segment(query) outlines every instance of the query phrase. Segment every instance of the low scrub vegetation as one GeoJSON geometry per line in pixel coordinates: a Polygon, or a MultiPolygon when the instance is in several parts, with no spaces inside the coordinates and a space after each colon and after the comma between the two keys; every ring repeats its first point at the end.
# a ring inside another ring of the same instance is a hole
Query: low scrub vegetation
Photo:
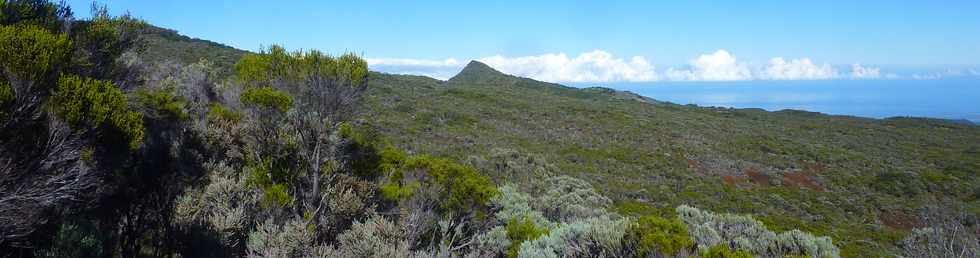
{"type": "Polygon", "coordinates": [[[253,54],[183,37],[127,16],[113,17],[96,5],[91,20],[75,20],[66,6],[42,0],[0,1],[0,203],[0,256],[27,257],[849,257],[853,256],[968,257],[977,256],[976,179],[977,128],[943,123],[897,120],[872,121],[819,115],[686,107],[601,89],[581,90],[501,74],[482,64],[472,63],[451,81],[370,73],[365,60],[354,54],[332,55],[317,51],[289,51],[276,44],[253,54]],[[175,48],[196,48],[173,54],[175,48]]]}

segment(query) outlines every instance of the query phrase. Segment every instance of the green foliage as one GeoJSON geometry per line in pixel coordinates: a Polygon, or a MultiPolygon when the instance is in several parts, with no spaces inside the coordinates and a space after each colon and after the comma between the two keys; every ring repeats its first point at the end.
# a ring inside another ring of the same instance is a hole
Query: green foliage
{"type": "Polygon", "coordinates": [[[685,224],[678,219],[670,220],[655,216],[645,216],[640,218],[628,229],[627,238],[636,243],[637,247],[637,251],[640,256],[647,256],[660,253],[671,255],[677,254],[679,251],[691,248],[694,242],[688,234],[688,230],[685,224]]]}
{"type": "MultiPolygon", "coordinates": [[[[389,145],[382,149],[380,153],[380,163],[379,167],[383,172],[388,173],[394,173],[396,169],[401,168],[404,164],[407,159],[408,159],[405,153],[398,149],[394,147],[389,145]]],[[[400,177],[402,174],[396,174],[400,177]]],[[[401,180],[401,178],[397,178],[396,180],[401,180]]]]}
{"type": "Polygon", "coordinates": [[[241,121],[242,115],[241,113],[231,109],[219,103],[211,103],[207,116],[209,119],[223,121],[233,123],[237,123],[241,121]]]}
{"type": "Polygon", "coordinates": [[[51,30],[55,30],[63,25],[63,21],[66,17],[71,15],[70,7],[45,0],[2,0],[0,3],[0,25],[21,24],[26,24],[38,26],[51,30]]]}
{"type": "Polygon", "coordinates": [[[316,50],[305,52],[301,51],[290,53],[280,46],[274,45],[258,54],[245,54],[235,66],[237,79],[247,87],[258,87],[271,84],[273,79],[291,81],[296,81],[305,79],[307,75],[315,74],[319,80],[336,81],[351,87],[363,87],[368,74],[367,61],[351,53],[344,54],[339,57],[332,57],[316,50]]]}
{"type": "Polygon", "coordinates": [[[381,194],[386,200],[393,201],[397,201],[409,198],[413,195],[420,185],[419,182],[411,182],[400,184],[395,182],[385,183],[380,185],[379,190],[381,194]]]}
{"type": "Polygon", "coordinates": [[[400,200],[412,196],[416,189],[438,189],[439,208],[448,212],[464,213],[473,211],[481,214],[487,207],[487,202],[497,194],[497,189],[487,177],[480,174],[476,169],[445,158],[437,158],[426,155],[405,157],[403,153],[387,147],[381,154],[381,161],[379,167],[383,170],[388,172],[388,182],[381,185],[382,196],[389,200],[400,200]]]}
{"type": "Polygon", "coordinates": [[[604,216],[600,216],[564,223],[548,231],[548,233],[522,244],[518,256],[523,257],[625,257],[623,241],[629,223],[628,219],[615,219],[604,216]]]}
{"type": "Polygon", "coordinates": [[[424,171],[424,178],[428,179],[421,182],[423,187],[437,187],[441,188],[440,207],[447,211],[464,212],[473,211],[481,207],[485,207],[488,201],[497,194],[496,188],[488,178],[482,175],[472,167],[460,164],[449,159],[426,156],[418,156],[408,159],[404,165],[403,169],[408,170],[424,171]]]}
{"type": "Polygon", "coordinates": [[[45,87],[44,81],[68,62],[68,57],[71,50],[71,42],[65,34],[55,34],[42,27],[27,25],[0,25],[0,66],[17,78],[39,84],[35,87],[45,87]]]}
{"type": "Polygon", "coordinates": [[[728,246],[723,244],[719,244],[711,247],[706,252],[702,252],[700,255],[701,258],[750,258],[754,257],[749,253],[744,251],[734,251],[730,250],[728,246]]]}
{"type": "Polygon", "coordinates": [[[910,172],[892,171],[883,171],[878,174],[872,184],[872,185],[876,190],[898,196],[904,196],[909,197],[917,195],[921,193],[926,189],[919,177],[918,174],[910,172]]]}
{"type": "MultiPolygon", "coordinates": [[[[13,94],[13,92],[8,83],[0,78],[0,109],[9,103],[10,103],[14,101],[15,97],[13,94]]],[[[2,115],[2,111],[0,111],[0,115],[2,115]]]]}
{"type": "Polygon", "coordinates": [[[336,59],[336,72],[333,74],[337,74],[341,79],[349,82],[352,87],[360,87],[364,86],[363,82],[366,80],[368,73],[368,67],[366,61],[352,53],[345,53],[336,59]]]}
{"type": "Polygon", "coordinates": [[[549,233],[547,228],[538,227],[532,220],[525,218],[519,219],[513,218],[506,223],[507,238],[511,241],[511,245],[508,250],[507,257],[517,257],[522,243],[526,241],[530,241],[549,233]]]}
{"type": "Polygon", "coordinates": [[[246,89],[240,96],[242,103],[259,106],[264,108],[268,108],[276,110],[280,112],[285,112],[289,110],[292,105],[293,101],[292,97],[288,94],[282,91],[277,90],[270,87],[261,87],[246,89]]]}
{"type": "Polygon", "coordinates": [[[287,186],[283,184],[273,184],[268,186],[263,189],[263,194],[262,205],[265,207],[285,207],[291,205],[296,200],[289,195],[287,186]]]}
{"type": "Polygon", "coordinates": [[[49,247],[36,251],[35,254],[39,257],[59,258],[64,257],[91,258],[103,257],[103,243],[98,230],[94,226],[89,223],[77,223],[66,222],[59,227],[49,247]]]}
{"type": "Polygon", "coordinates": [[[448,81],[416,76],[371,73],[365,98],[371,123],[397,146],[422,153],[470,161],[497,182],[530,182],[525,173],[511,174],[515,167],[533,162],[528,159],[500,162],[493,160],[496,150],[505,148],[539,157],[559,175],[570,175],[586,180],[623,207],[622,213],[648,213],[669,217],[677,205],[690,204],[714,210],[759,215],[770,228],[785,230],[796,228],[817,234],[832,236],[846,257],[893,256],[900,254],[896,244],[903,230],[882,222],[880,215],[910,210],[923,205],[929,196],[943,196],[972,207],[980,193],[973,178],[980,162],[980,127],[923,119],[871,119],[798,112],[771,112],[755,109],[725,109],[670,104],[647,99],[622,99],[607,93],[601,93],[506,75],[476,64],[448,81]],[[884,171],[908,173],[889,183],[884,171]],[[657,208],[658,212],[627,203],[633,199],[657,208]],[[764,175],[750,181],[746,174],[753,169],[764,175]]]}
{"type": "Polygon", "coordinates": [[[117,65],[117,59],[126,51],[137,45],[137,32],[147,24],[128,15],[117,17],[110,16],[105,6],[93,5],[91,20],[82,22],[73,27],[73,39],[75,43],[75,52],[73,58],[73,72],[98,79],[107,79],[115,77],[123,68],[117,65]]]}
{"type": "MultiPolygon", "coordinates": [[[[380,138],[375,130],[369,127],[360,126],[356,126],[349,122],[345,122],[340,124],[338,131],[339,135],[351,143],[349,148],[351,160],[350,167],[355,175],[361,178],[368,179],[372,179],[384,173],[382,157],[384,150],[378,150],[382,144],[378,139],[380,138]]],[[[332,167],[330,170],[323,171],[332,171],[332,167]]]]}
{"type": "Polygon", "coordinates": [[[174,95],[174,91],[171,87],[166,89],[156,90],[139,90],[136,95],[136,101],[150,110],[157,117],[177,120],[182,121],[188,119],[188,115],[185,111],[185,101],[183,97],[174,95]]]}
{"type": "Polygon", "coordinates": [[[676,208],[677,215],[687,225],[694,240],[702,251],[711,246],[721,244],[745,251],[757,256],[778,257],[789,255],[809,255],[815,257],[840,257],[840,251],[829,237],[818,237],[808,233],[797,230],[786,231],[778,234],[767,229],[763,223],[748,216],[729,214],[717,214],[684,205],[676,208]]]}
{"type": "Polygon", "coordinates": [[[131,148],[137,148],[142,140],[144,132],[142,114],[134,111],[130,111],[124,94],[110,82],[69,75],[60,77],[58,87],[50,102],[55,113],[71,125],[78,127],[85,126],[98,127],[104,125],[108,125],[122,133],[128,141],[131,148]]]}

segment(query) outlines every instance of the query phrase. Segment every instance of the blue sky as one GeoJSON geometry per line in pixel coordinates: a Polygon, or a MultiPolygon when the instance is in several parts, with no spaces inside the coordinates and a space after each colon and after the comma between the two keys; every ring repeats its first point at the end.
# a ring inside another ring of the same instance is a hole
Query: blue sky
{"type": "MultiPolygon", "coordinates": [[[[127,11],[153,24],[177,30],[185,35],[207,39],[251,51],[275,42],[291,49],[319,49],[334,53],[353,51],[369,59],[373,69],[392,72],[424,74],[439,78],[450,76],[469,60],[478,59],[506,72],[551,81],[630,81],[687,80],[928,78],[949,75],[980,76],[980,1],[560,1],[280,1],[163,1],[112,0],[103,2],[116,14],[127,11]]],[[[81,18],[87,16],[90,0],[67,1],[81,18]]]]}

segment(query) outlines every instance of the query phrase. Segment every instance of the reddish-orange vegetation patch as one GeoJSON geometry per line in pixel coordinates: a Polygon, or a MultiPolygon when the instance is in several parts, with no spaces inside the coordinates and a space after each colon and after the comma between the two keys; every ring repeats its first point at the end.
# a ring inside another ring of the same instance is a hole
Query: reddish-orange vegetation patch
{"type": "Polygon", "coordinates": [[[895,212],[889,212],[883,213],[881,217],[882,223],[889,227],[896,229],[903,230],[907,231],[920,226],[920,224],[917,219],[902,212],[897,211],[895,212]]]}
{"type": "Polygon", "coordinates": [[[814,173],[821,173],[825,171],[826,170],[826,166],[822,165],[824,164],[815,163],[807,166],[807,171],[814,173]]]}
{"type": "Polygon", "coordinates": [[[764,186],[769,186],[770,184],[770,178],[769,176],[762,173],[756,168],[748,168],[745,172],[748,177],[750,181],[756,184],[764,186]]]}
{"type": "Polygon", "coordinates": [[[737,178],[734,176],[730,175],[726,175],[722,177],[724,183],[730,185],[734,185],[739,182],[741,178],[737,178]]]}
{"type": "Polygon", "coordinates": [[[685,157],[685,161],[686,161],[689,168],[695,168],[699,166],[699,162],[693,159],[685,157]]]}
{"type": "Polygon", "coordinates": [[[819,183],[814,180],[812,176],[814,172],[808,171],[802,171],[800,172],[792,172],[784,174],[782,180],[784,185],[798,187],[802,187],[821,192],[825,190],[819,183]]]}

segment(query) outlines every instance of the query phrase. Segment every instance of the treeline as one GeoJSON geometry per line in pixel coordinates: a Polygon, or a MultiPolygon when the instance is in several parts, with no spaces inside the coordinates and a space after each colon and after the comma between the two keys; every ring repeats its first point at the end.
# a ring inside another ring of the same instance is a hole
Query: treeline
{"type": "MultiPolygon", "coordinates": [[[[69,7],[45,1],[1,1],[0,6],[0,151],[0,256],[21,257],[684,257],[783,257],[787,256],[838,257],[840,252],[831,239],[799,231],[773,232],[749,216],[713,213],[684,205],[660,215],[625,215],[609,211],[612,202],[583,180],[565,176],[552,167],[520,168],[510,182],[497,184],[477,169],[479,162],[461,163],[450,159],[407,153],[385,142],[367,123],[359,107],[369,79],[366,61],[351,53],[335,56],[315,51],[289,51],[277,45],[240,58],[229,77],[205,60],[193,64],[144,62],[140,57],[142,45],[136,32],[146,24],[129,16],[113,17],[102,7],[94,6],[92,20],[75,21],[69,7]]],[[[945,234],[934,230],[920,233],[923,244],[945,234]]],[[[513,153],[513,160],[528,160],[513,153]]]]}

